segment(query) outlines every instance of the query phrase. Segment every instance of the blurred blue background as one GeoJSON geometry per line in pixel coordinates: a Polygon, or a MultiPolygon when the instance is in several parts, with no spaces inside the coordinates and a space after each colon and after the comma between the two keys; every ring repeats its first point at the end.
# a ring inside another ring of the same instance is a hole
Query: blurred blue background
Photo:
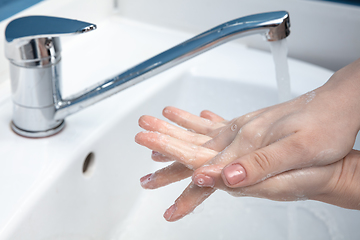
{"type": "Polygon", "coordinates": [[[323,0],[325,1],[334,2],[347,4],[358,5],[359,7],[360,3],[360,0],[323,0]]]}
{"type": "MultiPolygon", "coordinates": [[[[33,5],[42,1],[44,0],[0,0],[0,21],[1,21],[33,5]]],[[[322,1],[333,2],[347,4],[355,5],[360,6],[360,0],[320,0],[322,1]]]]}
{"type": "Polygon", "coordinates": [[[25,9],[43,0],[0,0],[0,21],[1,21],[25,9]]]}

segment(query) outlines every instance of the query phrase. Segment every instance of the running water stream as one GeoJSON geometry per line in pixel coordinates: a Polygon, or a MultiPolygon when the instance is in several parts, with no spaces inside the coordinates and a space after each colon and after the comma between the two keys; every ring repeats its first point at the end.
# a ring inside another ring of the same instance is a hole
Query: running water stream
{"type": "Polygon", "coordinates": [[[278,99],[280,103],[282,102],[286,102],[292,98],[291,93],[290,79],[289,72],[287,57],[288,50],[287,45],[286,39],[282,39],[282,40],[270,42],[271,52],[272,52],[275,66],[276,77],[277,81],[278,93],[278,99]]]}

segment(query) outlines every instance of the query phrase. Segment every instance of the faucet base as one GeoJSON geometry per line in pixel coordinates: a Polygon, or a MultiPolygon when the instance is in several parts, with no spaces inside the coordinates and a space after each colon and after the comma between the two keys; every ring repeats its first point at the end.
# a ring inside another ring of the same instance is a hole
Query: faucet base
{"type": "Polygon", "coordinates": [[[17,127],[12,121],[11,123],[11,127],[13,131],[19,135],[24,137],[35,138],[41,138],[51,136],[56,134],[61,131],[64,127],[65,125],[65,121],[63,120],[57,127],[44,131],[27,131],[17,127]]]}

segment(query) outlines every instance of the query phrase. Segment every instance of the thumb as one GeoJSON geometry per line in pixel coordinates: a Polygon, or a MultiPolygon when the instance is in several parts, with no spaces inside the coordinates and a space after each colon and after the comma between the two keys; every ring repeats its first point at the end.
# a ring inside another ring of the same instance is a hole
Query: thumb
{"type": "Polygon", "coordinates": [[[342,164],[342,160],[330,165],[298,169],[287,171],[267,179],[257,184],[241,188],[230,188],[224,189],[234,196],[249,196],[265,198],[278,201],[292,201],[309,199],[322,201],[332,203],[328,193],[329,191],[329,184],[335,176],[342,164]]]}
{"type": "Polygon", "coordinates": [[[311,165],[311,161],[307,161],[312,158],[310,152],[305,144],[300,144],[296,134],[295,134],[262,148],[256,150],[235,160],[222,169],[221,177],[227,187],[234,188],[248,186],[255,184],[277,174],[293,169],[307,167],[311,165]]]}

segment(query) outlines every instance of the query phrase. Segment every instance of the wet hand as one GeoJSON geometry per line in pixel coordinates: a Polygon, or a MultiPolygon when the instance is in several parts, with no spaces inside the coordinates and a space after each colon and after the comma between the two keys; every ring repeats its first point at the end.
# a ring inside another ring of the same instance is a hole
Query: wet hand
{"type": "MultiPolygon", "coordinates": [[[[230,188],[221,181],[211,182],[207,178],[193,179],[199,185],[205,182],[214,188],[205,187],[201,188],[191,183],[169,209],[165,212],[164,217],[169,221],[176,221],[189,213],[217,189],[226,191],[234,196],[249,196],[265,198],[281,201],[288,201],[310,199],[317,200],[348,208],[360,209],[360,188],[357,183],[360,179],[360,169],[359,164],[360,152],[352,150],[345,158],[325,166],[305,168],[288,171],[269,178],[254,185],[240,188],[230,188]]],[[[156,149],[152,156],[155,161],[170,161],[177,160],[173,164],[141,179],[141,183],[144,188],[154,189],[187,178],[194,172],[190,169],[195,169],[216,156],[218,152],[199,145],[208,143],[209,137],[191,132],[185,131],[161,120],[148,116],[144,116],[139,119],[140,126],[148,130],[157,130],[161,132],[140,132],[136,137],[137,142],[152,149],[156,149]]],[[[216,119],[222,124],[210,123],[190,114],[174,108],[168,108],[179,112],[173,120],[177,121],[186,115],[191,117],[194,121],[185,121],[183,125],[193,124],[197,121],[197,129],[202,128],[204,133],[212,133],[217,127],[224,130],[232,125],[220,118],[216,119]],[[208,125],[217,126],[209,128],[203,126],[208,125]]]]}
{"type": "MultiPolygon", "coordinates": [[[[191,183],[178,199],[176,200],[174,205],[169,208],[164,215],[167,220],[172,221],[178,220],[189,213],[217,189],[223,190],[235,196],[248,196],[259,197],[282,201],[287,201],[308,199],[312,199],[350,208],[359,208],[357,201],[359,201],[360,190],[357,184],[360,175],[360,171],[356,171],[360,156],[359,152],[353,151],[343,159],[332,164],[320,167],[303,168],[282,173],[251,186],[240,188],[229,188],[221,181],[214,181],[204,178],[198,178],[194,177],[193,181],[200,185],[204,183],[214,188],[200,188],[191,183]],[[338,196],[349,196],[344,198],[338,196]]],[[[191,176],[193,172],[191,169],[195,169],[216,156],[219,152],[200,146],[212,139],[201,134],[185,131],[161,120],[148,116],[144,116],[139,119],[140,126],[148,130],[159,130],[159,132],[144,132],[137,135],[136,140],[141,144],[157,151],[153,153],[153,159],[157,161],[166,161],[177,160],[173,164],[152,174],[146,176],[141,179],[142,187],[147,188],[154,189],[183,179],[191,176]]],[[[195,119],[198,123],[196,130],[200,128],[204,129],[204,123],[224,129],[223,131],[232,126],[231,122],[221,121],[222,124],[209,123],[208,121],[204,121],[200,118],[174,108],[167,108],[180,112],[173,120],[178,121],[179,116],[190,116],[193,120],[191,124],[194,124],[195,119]]],[[[213,127],[203,131],[209,133],[214,131],[213,127]]],[[[189,121],[181,123],[188,126],[189,121]]]]}
{"type": "Polygon", "coordinates": [[[201,130],[200,133],[207,134],[211,131],[215,133],[208,135],[214,138],[201,145],[220,153],[194,172],[193,179],[198,186],[213,186],[223,183],[229,188],[249,187],[260,183],[270,177],[295,170],[313,167],[318,167],[330,165],[345,157],[351,151],[357,133],[359,129],[360,118],[359,113],[360,103],[357,98],[360,87],[357,80],[360,76],[360,59],[336,73],[325,85],[294,100],[249,114],[228,122],[217,130],[201,130]]]}
{"type": "MultiPolygon", "coordinates": [[[[221,117],[209,111],[203,111],[199,117],[173,107],[166,107],[163,112],[164,116],[189,130],[185,130],[161,120],[150,116],[142,116],[139,120],[139,126],[148,131],[138,133],[135,138],[136,142],[153,150],[152,157],[153,160],[161,162],[176,161],[170,165],[151,174],[144,176],[141,180],[141,185],[147,189],[155,189],[184,179],[189,177],[193,174],[193,170],[199,167],[204,163],[215,156],[218,152],[209,148],[201,146],[207,144],[212,137],[217,135],[228,126],[229,122],[225,120],[221,117]]],[[[201,188],[190,182],[189,185],[175,202],[166,212],[163,216],[169,221],[175,221],[188,214],[216,190],[209,188],[201,188]]]]}
{"type": "Polygon", "coordinates": [[[360,71],[360,59],[334,74],[325,85],[313,91],[303,95],[291,101],[264,109],[251,114],[240,117],[232,122],[232,126],[225,130],[218,136],[209,142],[206,146],[220,146],[219,151],[223,148],[224,139],[228,140],[229,146],[204,166],[195,171],[194,178],[201,181],[197,185],[208,186],[205,177],[210,182],[224,182],[229,188],[234,188],[250,186],[260,182],[269,177],[287,171],[315,166],[323,166],[331,164],[345,157],[351,150],[360,127],[360,101],[358,100],[360,71]]]}

